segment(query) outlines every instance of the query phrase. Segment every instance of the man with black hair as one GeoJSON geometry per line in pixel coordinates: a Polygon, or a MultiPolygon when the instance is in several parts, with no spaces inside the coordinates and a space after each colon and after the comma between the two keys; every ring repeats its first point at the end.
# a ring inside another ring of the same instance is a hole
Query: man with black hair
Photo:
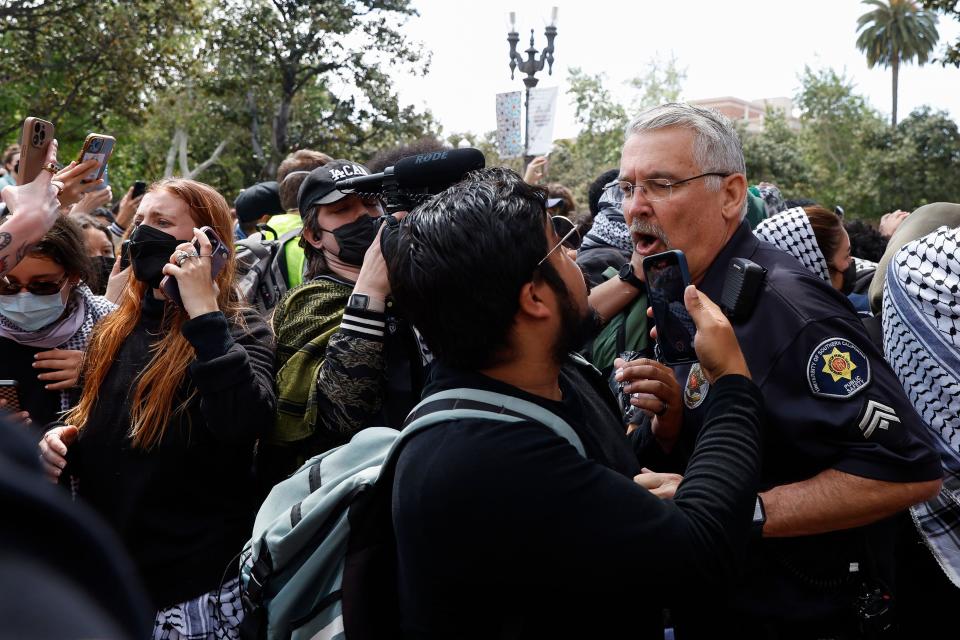
{"type": "Polygon", "coordinates": [[[566,354],[580,343],[591,318],[584,276],[564,250],[545,210],[545,193],[509,171],[499,168],[480,170],[417,209],[400,223],[390,257],[390,287],[436,357],[425,394],[465,387],[502,394],[567,422],[584,452],[543,424],[504,412],[503,421],[463,418],[440,423],[410,439],[399,455],[393,489],[393,520],[397,541],[401,618],[407,638],[573,637],[608,638],[663,638],[660,610],[665,601],[708,593],[729,578],[749,529],[754,481],[758,470],[760,396],[750,381],[729,325],[715,305],[691,287],[686,302],[698,326],[697,347],[717,391],[691,470],[671,502],[657,499],[666,489],[645,474],[628,443],[614,402],[595,369],[566,354]]]}

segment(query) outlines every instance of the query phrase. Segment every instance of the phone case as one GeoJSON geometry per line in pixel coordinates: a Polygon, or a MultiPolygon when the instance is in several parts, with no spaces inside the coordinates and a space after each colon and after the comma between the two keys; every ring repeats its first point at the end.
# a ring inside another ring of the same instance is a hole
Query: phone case
{"type": "Polygon", "coordinates": [[[24,122],[21,134],[20,145],[20,155],[19,168],[17,174],[17,182],[22,185],[33,181],[41,173],[50,143],[54,140],[55,128],[52,123],[35,117],[27,117],[24,122]]]}
{"type": "MultiPolygon", "coordinates": [[[[200,229],[210,240],[212,246],[211,263],[211,278],[215,279],[225,266],[229,257],[229,250],[223,243],[220,238],[212,228],[205,226],[200,229]]],[[[182,298],[180,294],[178,283],[175,277],[168,276],[164,276],[160,283],[160,287],[168,299],[172,301],[181,308],[183,308],[182,298]]],[[[199,252],[198,242],[194,239],[193,244],[194,248],[199,252]]]]}
{"type": "Polygon", "coordinates": [[[18,412],[21,411],[19,403],[19,398],[17,388],[17,382],[13,380],[2,380],[0,383],[0,399],[7,400],[7,405],[0,407],[0,411],[18,412]]]}
{"type": "Polygon", "coordinates": [[[120,266],[121,270],[128,268],[130,265],[130,259],[129,250],[131,241],[128,238],[121,243],[121,259],[120,266]]]}
{"type": "Polygon", "coordinates": [[[658,328],[655,350],[656,358],[665,365],[671,366],[697,362],[697,357],[692,345],[696,331],[692,321],[685,309],[670,316],[666,315],[664,307],[656,302],[657,288],[653,286],[655,279],[650,271],[656,262],[666,260],[674,262],[679,269],[683,287],[679,288],[679,297],[672,298],[666,303],[679,303],[683,307],[683,292],[691,281],[684,254],[676,249],[646,257],[643,264],[650,302],[654,312],[654,319],[658,327],[665,327],[678,322],[684,325],[684,331],[689,337],[689,346],[685,341],[678,338],[678,342],[684,342],[684,349],[668,343],[667,331],[658,328]]]}
{"type": "Polygon", "coordinates": [[[98,167],[93,170],[82,179],[85,181],[93,181],[102,177],[106,171],[109,160],[114,148],[116,141],[114,137],[101,134],[89,134],[86,138],[77,160],[78,164],[94,157],[98,159],[98,167]]]}

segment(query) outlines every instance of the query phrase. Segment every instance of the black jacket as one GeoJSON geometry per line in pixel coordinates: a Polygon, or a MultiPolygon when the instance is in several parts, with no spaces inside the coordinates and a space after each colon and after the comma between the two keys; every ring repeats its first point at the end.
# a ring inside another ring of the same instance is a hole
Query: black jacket
{"type": "Polygon", "coordinates": [[[126,339],[100,389],[98,400],[77,442],[68,451],[68,468],[61,478],[77,477],[79,496],[97,509],[121,535],[158,609],[216,590],[224,576],[235,576],[237,563],[232,561],[249,536],[255,511],[252,468],[255,442],[271,425],[275,409],[273,370],[273,336],[261,318],[251,309],[243,314],[244,326],[229,323],[222,312],[204,314],[185,323],[181,331],[197,352],[175,400],[178,404],[195,392],[184,413],[174,418],[155,449],[132,449],[129,436],[130,394],[136,377],[152,356],[149,350],[159,331],[163,305],[147,296],[140,323],[126,339]]]}
{"type": "Polygon", "coordinates": [[[560,379],[564,402],[551,402],[479,374],[459,372],[436,365],[425,393],[465,386],[506,393],[540,405],[565,418],[582,439],[588,458],[582,458],[570,444],[539,423],[508,423],[463,419],[436,426],[412,439],[399,456],[393,490],[393,518],[397,539],[400,601],[404,634],[417,638],[581,637],[586,638],[663,638],[660,610],[667,602],[719,587],[731,576],[749,533],[758,471],[761,398],[754,384],[740,376],[726,376],[714,387],[704,431],[686,477],[673,502],[660,500],[631,480],[637,465],[616,414],[597,407],[602,404],[580,371],[565,366],[560,379]]]}

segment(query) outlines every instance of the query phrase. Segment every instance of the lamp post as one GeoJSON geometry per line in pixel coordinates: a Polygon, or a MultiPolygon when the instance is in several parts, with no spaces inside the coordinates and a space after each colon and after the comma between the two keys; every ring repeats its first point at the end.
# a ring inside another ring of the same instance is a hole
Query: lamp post
{"type": "Polygon", "coordinates": [[[547,45],[541,52],[534,45],[534,29],[530,34],[530,46],[525,52],[528,58],[524,60],[522,54],[517,51],[517,46],[519,42],[519,35],[516,29],[516,12],[510,12],[510,29],[507,40],[510,45],[510,57],[511,79],[514,79],[514,71],[519,68],[520,72],[527,74],[523,79],[526,88],[524,110],[525,116],[524,139],[524,165],[529,164],[532,157],[529,153],[529,104],[530,90],[537,85],[538,81],[535,75],[544,68],[545,62],[548,66],[548,74],[552,76],[552,65],[554,61],[554,40],[557,34],[557,7],[552,7],[551,21],[545,30],[547,45]]]}

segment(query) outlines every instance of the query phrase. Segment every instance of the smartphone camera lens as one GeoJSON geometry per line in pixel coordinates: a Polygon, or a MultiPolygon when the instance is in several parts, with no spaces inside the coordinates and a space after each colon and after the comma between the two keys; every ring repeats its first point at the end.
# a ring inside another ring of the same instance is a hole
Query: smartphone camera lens
{"type": "Polygon", "coordinates": [[[95,139],[91,142],[90,149],[93,152],[99,152],[101,147],[101,142],[99,139],[95,139]]]}
{"type": "Polygon", "coordinates": [[[42,128],[42,126],[40,122],[35,122],[34,127],[34,132],[37,133],[41,132],[42,128]]]}
{"type": "Polygon", "coordinates": [[[39,135],[35,134],[32,139],[33,141],[33,145],[36,146],[40,146],[40,139],[39,135]]]}

